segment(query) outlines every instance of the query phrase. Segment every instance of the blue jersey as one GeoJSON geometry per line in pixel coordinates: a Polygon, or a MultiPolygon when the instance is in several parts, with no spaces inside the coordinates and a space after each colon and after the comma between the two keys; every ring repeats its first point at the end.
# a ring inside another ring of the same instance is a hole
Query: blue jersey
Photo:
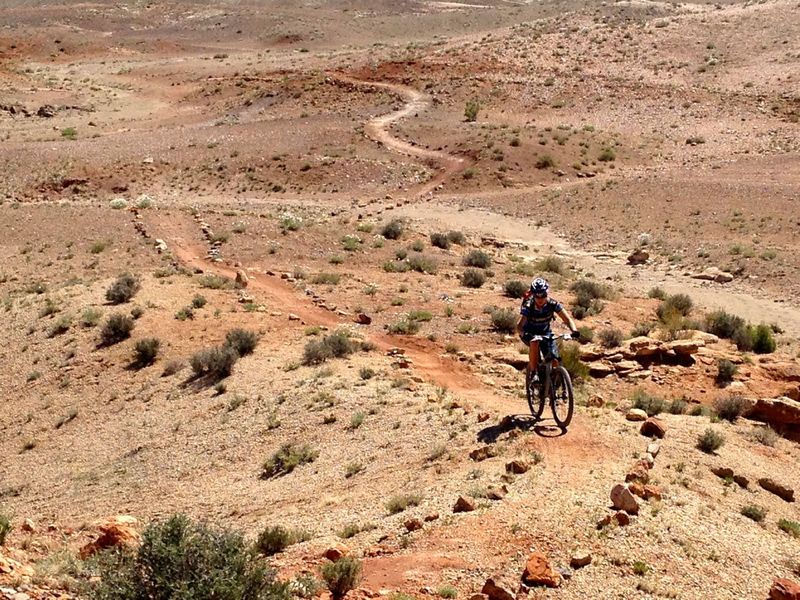
{"type": "Polygon", "coordinates": [[[527,318],[524,328],[524,332],[536,335],[543,335],[550,332],[550,323],[555,317],[556,313],[561,313],[563,309],[562,305],[554,299],[548,298],[547,302],[541,308],[537,308],[535,304],[533,295],[528,295],[523,299],[519,314],[527,318]]]}

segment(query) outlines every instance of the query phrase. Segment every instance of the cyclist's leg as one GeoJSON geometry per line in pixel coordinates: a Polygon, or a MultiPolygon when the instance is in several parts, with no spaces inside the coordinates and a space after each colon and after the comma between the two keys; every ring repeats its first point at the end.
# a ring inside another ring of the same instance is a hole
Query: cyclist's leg
{"type": "Polygon", "coordinates": [[[556,340],[551,339],[547,341],[548,346],[544,354],[548,356],[553,368],[557,368],[560,363],[560,356],[557,345],[556,340]]]}
{"type": "Polygon", "coordinates": [[[529,343],[529,372],[532,374],[537,374],[537,372],[539,361],[539,341],[533,341],[529,343]]]}

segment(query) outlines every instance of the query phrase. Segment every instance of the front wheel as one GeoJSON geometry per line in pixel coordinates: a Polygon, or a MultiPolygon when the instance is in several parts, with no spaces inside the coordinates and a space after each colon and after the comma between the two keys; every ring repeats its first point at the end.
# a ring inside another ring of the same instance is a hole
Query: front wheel
{"type": "Polygon", "coordinates": [[[532,381],[533,375],[526,367],[526,379],[525,383],[527,400],[531,414],[536,422],[540,419],[544,411],[545,405],[545,397],[542,391],[540,383],[532,381]]]}
{"type": "Polygon", "coordinates": [[[568,372],[562,365],[553,369],[551,374],[550,399],[554,419],[561,429],[566,429],[572,419],[574,410],[574,402],[572,382],[568,372]]]}

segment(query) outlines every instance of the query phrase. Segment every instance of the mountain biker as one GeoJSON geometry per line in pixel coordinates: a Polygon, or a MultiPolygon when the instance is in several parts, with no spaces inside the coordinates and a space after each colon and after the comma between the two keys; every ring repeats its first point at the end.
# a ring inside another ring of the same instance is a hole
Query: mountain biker
{"type": "Polygon", "coordinates": [[[524,295],[520,311],[520,318],[517,324],[517,333],[525,344],[529,346],[529,371],[533,376],[533,381],[538,381],[539,346],[543,343],[542,352],[545,357],[551,356],[555,362],[561,359],[554,339],[546,339],[541,341],[532,341],[532,337],[552,334],[550,324],[556,315],[567,325],[572,333],[573,339],[577,339],[579,335],[577,328],[571,316],[556,299],[548,298],[549,284],[545,279],[538,277],[532,281],[529,291],[524,295]]]}

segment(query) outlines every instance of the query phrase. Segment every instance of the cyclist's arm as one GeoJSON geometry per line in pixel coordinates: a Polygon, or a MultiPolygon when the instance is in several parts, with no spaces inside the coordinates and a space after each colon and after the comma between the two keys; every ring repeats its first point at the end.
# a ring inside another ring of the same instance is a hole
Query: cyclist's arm
{"type": "Polygon", "coordinates": [[[562,309],[562,310],[556,313],[559,317],[569,328],[573,332],[577,331],[577,327],[573,319],[566,309],[562,309]]]}
{"type": "Polygon", "coordinates": [[[522,335],[524,327],[527,321],[527,317],[523,315],[520,317],[516,326],[516,330],[518,335],[522,335]]]}

